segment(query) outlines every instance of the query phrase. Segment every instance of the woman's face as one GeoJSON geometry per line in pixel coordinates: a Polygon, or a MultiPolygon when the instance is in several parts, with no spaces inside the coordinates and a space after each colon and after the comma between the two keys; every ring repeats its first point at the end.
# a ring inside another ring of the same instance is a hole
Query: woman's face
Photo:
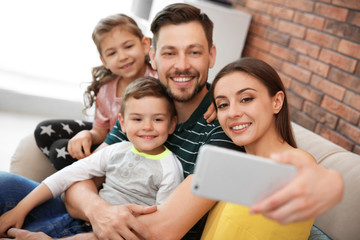
{"type": "Polygon", "coordinates": [[[274,118],[274,114],[281,110],[278,107],[278,93],[274,97],[270,97],[267,88],[256,78],[244,72],[236,71],[221,78],[217,83],[214,90],[214,96],[217,109],[217,117],[226,134],[232,139],[234,143],[240,146],[244,146],[255,143],[261,139],[268,132],[275,129],[274,118]]]}

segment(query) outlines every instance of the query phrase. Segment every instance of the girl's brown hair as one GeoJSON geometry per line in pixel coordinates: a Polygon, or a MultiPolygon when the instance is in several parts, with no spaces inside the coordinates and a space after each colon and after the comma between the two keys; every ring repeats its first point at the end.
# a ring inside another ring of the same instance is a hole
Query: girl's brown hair
{"type": "MultiPolygon", "coordinates": [[[[141,30],[138,26],[136,22],[130,17],[124,14],[115,14],[102,19],[98,22],[94,29],[92,34],[92,38],[95,44],[100,55],[101,55],[101,50],[100,43],[103,38],[104,34],[105,34],[111,31],[116,27],[120,27],[128,31],[136,36],[141,40],[144,36],[141,30]]],[[[84,98],[85,110],[89,108],[93,105],[96,100],[97,94],[101,86],[117,77],[117,76],[107,69],[103,65],[92,68],[92,82],[87,88],[84,94],[84,98]]],[[[149,65],[149,59],[146,55],[145,62],[149,65]]]]}
{"type": "Polygon", "coordinates": [[[296,143],[294,139],[290,121],[288,104],[286,95],[285,88],[279,76],[275,70],[271,66],[265,62],[261,60],[249,57],[245,57],[235,61],[225,66],[216,76],[213,82],[211,87],[210,92],[212,99],[215,106],[214,94],[214,90],[218,81],[224,76],[234,72],[244,72],[251,75],[256,78],[267,88],[268,92],[271,97],[275,96],[276,93],[280,91],[284,92],[284,100],[282,108],[275,116],[275,126],[278,132],[282,138],[292,146],[296,148],[296,143]]]}

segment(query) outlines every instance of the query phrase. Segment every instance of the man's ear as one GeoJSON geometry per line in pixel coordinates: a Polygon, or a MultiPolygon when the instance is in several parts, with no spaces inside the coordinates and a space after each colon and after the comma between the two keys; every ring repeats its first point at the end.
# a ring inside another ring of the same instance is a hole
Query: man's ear
{"type": "Polygon", "coordinates": [[[151,44],[151,40],[147,37],[143,37],[141,43],[142,41],[143,50],[144,48],[144,53],[145,55],[149,53],[150,48],[151,44]]]}
{"type": "Polygon", "coordinates": [[[209,53],[210,57],[209,66],[209,68],[211,68],[215,65],[216,57],[216,47],[217,46],[213,45],[212,46],[209,53]]]}
{"type": "Polygon", "coordinates": [[[155,70],[157,70],[155,60],[155,51],[153,47],[150,47],[149,55],[150,59],[151,67],[155,70]]]}
{"type": "Polygon", "coordinates": [[[272,99],[273,105],[273,113],[275,114],[279,113],[282,108],[285,96],[284,92],[282,91],[278,91],[272,99]]]}
{"type": "Polygon", "coordinates": [[[121,128],[121,129],[125,134],[126,132],[126,130],[123,115],[122,117],[121,113],[119,113],[118,118],[121,128]]]}
{"type": "Polygon", "coordinates": [[[172,119],[171,123],[170,124],[168,134],[172,134],[175,130],[177,123],[177,116],[174,116],[172,119]]]}

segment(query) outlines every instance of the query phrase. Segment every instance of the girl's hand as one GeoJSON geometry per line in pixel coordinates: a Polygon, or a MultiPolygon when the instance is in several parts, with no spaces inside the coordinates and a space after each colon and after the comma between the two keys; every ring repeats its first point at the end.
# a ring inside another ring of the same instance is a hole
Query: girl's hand
{"type": "Polygon", "coordinates": [[[90,155],[91,154],[92,138],[91,132],[88,130],[85,130],[81,131],[77,134],[71,139],[69,140],[68,145],[68,151],[70,155],[74,158],[79,159],[81,159],[90,155]]]}
{"type": "Polygon", "coordinates": [[[0,237],[6,237],[6,234],[9,229],[9,228],[13,227],[17,228],[21,228],[23,224],[25,217],[20,210],[19,212],[18,210],[15,206],[15,208],[1,215],[0,220],[0,237]]]}
{"type": "Polygon", "coordinates": [[[206,119],[207,123],[211,123],[213,121],[217,119],[217,117],[215,107],[213,103],[208,107],[208,108],[206,112],[204,114],[204,118],[206,119]]]}
{"type": "Polygon", "coordinates": [[[41,232],[36,233],[21,229],[11,228],[8,232],[8,237],[10,238],[3,238],[7,240],[7,239],[26,240],[49,240],[54,239],[41,232]]]}

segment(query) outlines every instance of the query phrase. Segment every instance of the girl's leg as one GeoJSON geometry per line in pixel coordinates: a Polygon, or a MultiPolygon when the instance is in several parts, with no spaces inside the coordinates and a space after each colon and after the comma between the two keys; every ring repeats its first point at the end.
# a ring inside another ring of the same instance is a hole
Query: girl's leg
{"type": "MultiPolygon", "coordinates": [[[[91,228],[82,221],[74,219],[67,213],[65,206],[59,197],[58,198],[52,199],[37,207],[29,213],[24,222],[23,228],[32,231],[43,232],[52,237],[56,237],[57,238],[91,230],[91,228]]],[[[39,185],[39,183],[18,175],[6,172],[0,172],[0,184],[1,188],[0,195],[0,215],[16,206],[18,202],[22,199],[37,186],[39,185]]]]}
{"type": "Polygon", "coordinates": [[[90,130],[92,127],[92,123],[90,122],[75,120],[47,120],[40,123],[37,126],[34,133],[36,142],[39,148],[50,160],[53,164],[56,169],[58,170],[72,163],[78,159],[73,159],[70,155],[67,150],[67,145],[69,140],[73,137],[79,132],[83,130],[90,130]]]}

